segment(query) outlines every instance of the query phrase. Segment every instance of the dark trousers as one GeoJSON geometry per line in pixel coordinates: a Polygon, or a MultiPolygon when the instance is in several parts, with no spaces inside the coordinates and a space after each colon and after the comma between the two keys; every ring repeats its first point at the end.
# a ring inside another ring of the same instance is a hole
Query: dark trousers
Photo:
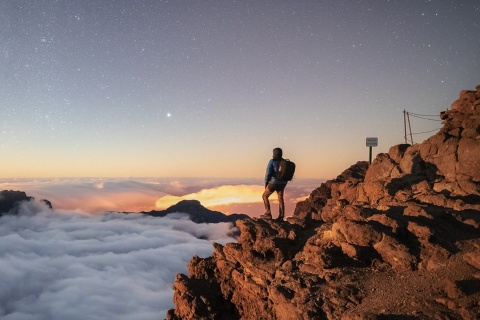
{"type": "Polygon", "coordinates": [[[266,187],[262,197],[264,202],[265,208],[265,213],[267,214],[271,214],[270,202],[269,201],[269,196],[275,192],[277,192],[279,204],[279,217],[284,217],[285,210],[284,197],[284,190],[286,185],[280,185],[268,184],[266,187]]]}

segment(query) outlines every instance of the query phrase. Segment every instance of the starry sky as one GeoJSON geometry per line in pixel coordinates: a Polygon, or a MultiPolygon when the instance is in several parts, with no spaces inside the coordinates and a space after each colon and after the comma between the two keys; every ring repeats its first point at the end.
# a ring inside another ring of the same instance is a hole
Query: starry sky
{"type": "Polygon", "coordinates": [[[413,133],[431,132],[414,136],[414,142],[422,142],[442,126],[438,114],[449,107],[462,89],[474,89],[480,82],[480,0],[385,0],[263,1],[193,0],[189,1],[73,0],[2,0],[0,6],[0,178],[71,177],[257,177],[261,181],[273,147],[283,147],[285,157],[296,161],[298,178],[333,178],[358,160],[369,160],[365,137],[378,137],[379,143],[373,153],[386,152],[393,145],[404,142],[404,110],[427,117],[413,118],[411,124],[413,133]]]}

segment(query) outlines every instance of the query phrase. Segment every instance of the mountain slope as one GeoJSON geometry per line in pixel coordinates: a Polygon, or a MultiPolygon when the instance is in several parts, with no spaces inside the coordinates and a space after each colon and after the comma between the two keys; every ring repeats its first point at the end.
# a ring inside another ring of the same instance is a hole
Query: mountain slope
{"type": "Polygon", "coordinates": [[[169,311],[167,319],[463,319],[477,319],[480,309],[480,85],[476,91],[462,91],[450,110],[442,113],[443,127],[437,134],[420,144],[394,146],[386,154],[379,154],[370,166],[365,162],[358,162],[333,180],[328,181],[312,192],[308,199],[297,204],[294,215],[288,222],[266,221],[258,219],[249,219],[236,221],[241,233],[237,243],[230,243],[224,246],[215,244],[213,256],[203,259],[194,256],[188,267],[189,276],[179,274],[174,284],[174,300],[176,308],[169,311]]]}

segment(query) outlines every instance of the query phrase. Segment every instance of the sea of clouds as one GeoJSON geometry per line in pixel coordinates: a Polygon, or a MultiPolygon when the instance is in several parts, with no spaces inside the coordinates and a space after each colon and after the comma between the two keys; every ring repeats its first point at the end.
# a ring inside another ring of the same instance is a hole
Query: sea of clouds
{"type": "MultiPolygon", "coordinates": [[[[264,213],[262,194],[264,189],[263,178],[257,179],[241,179],[163,178],[61,178],[57,179],[0,179],[0,190],[20,190],[37,199],[48,199],[56,209],[71,210],[92,213],[102,213],[106,211],[135,212],[158,210],[162,210],[182,200],[198,200],[205,206],[212,210],[220,211],[226,214],[237,213],[242,213],[257,217],[264,213]]],[[[293,214],[294,209],[297,202],[305,199],[315,188],[319,187],[323,180],[295,179],[287,185],[285,196],[287,216],[293,214]]],[[[272,210],[276,211],[276,193],[271,198],[273,206],[272,210]]]]}
{"type": "Polygon", "coordinates": [[[63,210],[52,210],[38,200],[21,204],[19,215],[3,215],[0,219],[0,319],[5,320],[95,320],[99,319],[132,320],[162,319],[166,317],[166,311],[174,306],[172,285],[178,272],[187,273],[187,265],[193,256],[207,257],[213,253],[212,242],[224,243],[236,241],[228,236],[232,230],[231,224],[196,224],[180,213],[171,217],[157,218],[136,214],[106,213],[93,215],[63,210]]]}

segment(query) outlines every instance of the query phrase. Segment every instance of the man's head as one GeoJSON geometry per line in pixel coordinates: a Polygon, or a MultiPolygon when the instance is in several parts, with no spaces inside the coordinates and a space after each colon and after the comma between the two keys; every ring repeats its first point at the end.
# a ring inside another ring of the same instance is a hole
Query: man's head
{"type": "Polygon", "coordinates": [[[283,155],[283,152],[281,148],[276,148],[274,149],[273,150],[273,159],[281,159],[283,155]]]}

